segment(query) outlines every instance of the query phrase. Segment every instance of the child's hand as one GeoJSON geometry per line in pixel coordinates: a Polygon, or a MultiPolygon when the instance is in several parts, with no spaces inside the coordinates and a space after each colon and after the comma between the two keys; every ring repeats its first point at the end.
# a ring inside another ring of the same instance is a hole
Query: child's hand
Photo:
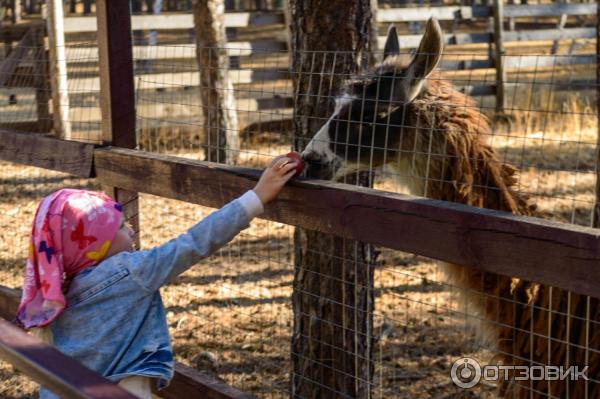
{"type": "Polygon", "coordinates": [[[283,156],[279,156],[272,160],[272,161],[264,171],[253,190],[264,204],[266,204],[275,199],[287,181],[289,181],[296,171],[297,162],[293,159],[283,156]]]}

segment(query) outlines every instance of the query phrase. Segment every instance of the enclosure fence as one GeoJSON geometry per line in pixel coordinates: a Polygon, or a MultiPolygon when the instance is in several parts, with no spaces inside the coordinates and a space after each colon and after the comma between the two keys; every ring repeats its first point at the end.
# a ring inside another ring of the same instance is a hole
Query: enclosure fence
{"type": "MultiPolygon", "coordinates": [[[[480,397],[595,398],[600,390],[598,288],[598,232],[591,227],[596,203],[598,112],[595,50],[588,34],[575,35],[570,44],[558,41],[544,44],[552,54],[522,54],[518,48],[498,56],[502,67],[503,107],[498,110],[498,69],[488,48],[453,48],[451,33],[437,73],[426,77],[422,94],[409,105],[392,90],[407,81],[402,74],[422,35],[402,48],[402,58],[389,69],[368,69],[359,75],[340,75],[335,68],[353,55],[342,52],[311,52],[302,55],[310,62],[299,70],[291,70],[286,46],[229,44],[224,48],[200,48],[173,40],[182,38],[157,28],[156,44],[149,44],[145,35],[134,37],[132,57],[136,136],[136,148],[94,147],[107,142],[102,123],[99,51],[86,36],[65,45],[70,133],[67,141],[29,133],[50,130],[56,114],[50,109],[51,87],[45,79],[49,62],[43,45],[27,30],[18,34],[19,63],[0,62],[1,237],[0,281],[3,286],[19,288],[29,229],[37,202],[60,187],[128,190],[131,221],[139,220],[138,236],[142,250],[156,246],[184,231],[207,214],[253,186],[260,171],[275,155],[310,147],[310,140],[295,134],[299,123],[328,127],[328,135],[315,138],[311,145],[332,150],[337,162],[314,161],[338,181],[295,180],[265,214],[216,255],[195,266],[162,291],[177,360],[258,397],[281,397],[313,391],[325,397],[455,397],[468,394],[450,378],[454,362],[467,357],[483,364],[509,364],[521,366],[589,366],[585,380],[547,381],[509,379],[505,382],[485,379],[468,392],[480,397]],[[232,86],[217,88],[218,94],[234,97],[225,110],[236,114],[237,124],[224,129],[207,121],[224,108],[201,101],[200,92],[212,88],[202,84],[201,74],[224,73],[232,86]],[[198,68],[197,57],[226,53],[230,66],[198,68]],[[235,152],[235,163],[206,163],[213,149],[235,152]],[[212,138],[228,131],[239,136],[239,147],[224,147],[212,138]],[[323,106],[323,116],[301,113],[298,103],[305,101],[323,106]],[[366,175],[372,189],[353,185],[366,175]],[[341,91],[335,82],[348,81],[341,91]],[[349,394],[349,384],[361,394],[349,394]]],[[[509,11],[517,27],[534,23],[509,11]]],[[[406,29],[422,29],[420,12],[406,29]]],[[[382,52],[375,52],[364,65],[382,61],[382,52]]],[[[241,28],[238,35],[254,43],[241,28]]],[[[392,20],[385,11],[379,21],[392,20]]],[[[111,140],[119,140],[118,125],[111,140]]],[[[89,20],[72,21],[87,27],[89,20]]]]}

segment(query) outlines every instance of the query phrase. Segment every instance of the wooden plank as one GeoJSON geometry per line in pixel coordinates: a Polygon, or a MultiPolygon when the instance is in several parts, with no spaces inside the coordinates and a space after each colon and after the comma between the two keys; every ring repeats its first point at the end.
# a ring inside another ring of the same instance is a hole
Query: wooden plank
{"type": "MultiPolygon", "coordinates": [[[[46,133],[45,127],[36,120],[32,120],[30,121],[16,122],[10,121],[12,122],[0,122],[0,130],[8,131],[13,132],[19,132],[42,133],[46,133]]],[[[2,113],[0,110],[0,116],[2,113]]]]}
{"type": "MultiPolygon", "coordinates": [[[[159,15],[135,15],[131,17],[131,26],[133,30],[181,30],[194,28],[192,14],[163,14],[159,15]]],[[[251,26],[259,26],[279,24],[283,24],[284,21],[282,12],[238,12],[236,13],[226,13],[225,18],[225,25],[229,28],[237,28],[251,26]]],[[[65,33],[70,33],[93,32],[97,30],[96,18],[92,17],[69,17],[65,19],[65,33]]]]}
{"type": "MultiPolygon", "coordinates": [[[[112,145],[129,148],[135,148],[135,123],[136,119],[135,108],[133,72],[132,43],[131,27],[129,13],[129,2],[115,1],[111,2],[103,0],[98,2],[97,10],[98,28],[98,38],[100,74],[99,81],[97,85],[101,92],[101,105],[103,120],[102,131],[105,142],[112,145]]],[[[74,85],[74,87],[91,87],[74,85]]]]}
{"type": "MultiPolygon", "coordinates": [[[[249,399],[254,397],[244,393],[196,370],[179,363],[175,361],[175,375],[169,386],[163,390],[156,392],[153,384],[154,393],[161,397],[168,399],[193,398],[201,397],[211,399],[249,399]]],[[[0,285],[0,317],[9,320],[14,319],[20,300],[20,294],[18,290],[5,287],[0,285]]]]}
{"type": "MultiPolygon", "coordinates": [[[[459,45],[477,43],[489,43],[493,36],[489,33],[446,33],[444,36],[444,44],[449,45],[459,45]]],[[[400,35],[399,37],[401,49],[417,48],[423,35],[419,34],[420,35],[400,35]]],[[[377,41],[380,48],[384,48],[386,36],[378,36],[377,41]]]]}
{"type": "Polygon", "coordinates": [[[579,65],[596,64],[596,57],[593,55],[571,55],[567,56],[555,55],[508,55],[504,57],[504,69],[515,69],[522,70],[525,68],[532,68],[553,67],[579,65]]]}
{"type": "Polygon", "coordinates": [[[558,17],[562,15],[595,15],[597,7],[595,3],[574,3],[570,4],[564,3],[556,3],[554,4],[533,4],[505,5],[504,10],[504,15],[509,18],[520,17],[558,17]]]}
{"type": "Polygon", "coordinates": [[[39,134],[14,132],[0,129],[0,159],[4,160],[58,171],[81,177],[92,177],[93,145],[84,143],[57,139],[50,137],[46,137],[39,134]]]}
{"type": "Polygon", "coordinates": [[[37,338],[30,335],[3,319],[0,319],[0,358],[10,363],[35,381],[51,390],[62,397],[88,399],[135,399],[136,397],[117,385],[111,382],[37,338]]]}
{"type": "Polygon", "coordinates": [[[36,32],[33,30],[29,30],[21,39],[17,45],[4,60],[0,61],[0,86],[5,86],[15,72],[22,59],[29,53],[34,44],[34,37],[36,32]]]}
{"type": "MultiPolygon", "coordinates": [[[[593,90],[595,84],[592,80],[586,79],[577,79],[575,80],[544,82],[545,83],[539,82],[535,84],[538,86],[544,86],[553,92],[566,91],[580,91],[588,89],[593,90]]],[[[471,96],[478,97],[489,95],[495,95],[495,83],[483,84],[468,84],[468,80],[463,80],[459,79],[453,80],[451,79],[458,90],[471,96]]],[[[507,91],[514,90],[519,87],[523,87],[523,83],[510,83],[505,83],[505,87],[507,91]]]]}
{"type": "MultiPolygon", "coordinates": [[[[493,13],[489,6],[449,6],[427,7],[412,7],[398,8],[378,9],[378,23],[410,22],[411,21],[425,21],[432,17],[442,20],[484,18],[491,17],[493,13]]],[[[554,17],[564,15],[594,15],[596,11],[596,3],[590,3],[588,4],[536,4],[528,5],[524,4],[514,5],[506,5],[504,15],[509,18],[522,17],[554,17]]]]}
{"type": "Polygon", "coordinates": [[[34,130],[26,130],[32,132],[32,131],[51,132],[53,125],[53,118],[50,112],[50,102],[51,90],[49,62],[49,55],[46,47],[45,32],[43,27],[34,30],[35,39],[34,41],[36,49],[35,49],[33,70],[36,83],[35,100],[36,98],[36,114],[38,125],[34,130]]]}
{"type": "Polygon", "coordinates": [[[491,12],[489,6],[439,6],[437,7],[415,7],[378,9],[377,17],[378,23],[387,23],[417,21],[427,21],[430,17],[434,17],[440,20],[469,19],[474,18],[485,18],[491,16],[491,12]]]}
{"type": "MultiPolygon", "coordinates": [[[[198,86],[200,81],[199,71],[191,70],[187,72],[160,73],[152,74],[140,74],[135,76],[136,89],[143,90],[165,88],[188,87],[198,86]]],[[[229,70],[229,78],[236,84],[247,84],[255,82],[280,80],[289,78],[289,71],[280,69],[255,70],[249,69],[229,70]]],[[[99,91],[101,79],[98,77],[90,77],[86,78],[72,78],[68,80],[73,87],[84,88],[90,92],[99,91]]]]}
{"type": "MultiPolygon", "coordinates": [[[[133,59],[158,60],[167,59],[171,60],[178,59],[195,59],[196,55],[196,49],[195,45],[171,45],[143,46],[133,46],[133,59]]],[[[247,41],[233,42],[228,42],[226,46],[228,52],[230,56],[250,56],[259,53],[278,52],[286,50],[285,42],[274,40],[260,40],[252,42],[247,41]]],[[[95,47],[77,47],[68,47],[66,50],[66,59],[68,64],[76,64],[98,62],[98,49],[95,47]]]]}
{"type": "Polygon", "coordinates": [[[21,296],[18,290],[14,289],[4,286],[0,285],[0,318],[2,318],[10,321],[15,319],[18,308],[20,301],[21,296]]]}
{"type": "Polygon", "coordinates": [[[186,366],[180,363],[175,363],[175,375],[167,388],[161,391],[154,390],[154,393],[165,399],[196,398],[219,399],[250,399],[255,397],[223,383],[215,379],[192,368],[186,366]]]}
{"type": "Polygon", "coordinates": [[[595,164],[596,171],[595,194],[591,225],[596,228],[600,227],[600,1],[598,1],[597,5],[596,36],[596,102],[597,106],[596,113],[597,126],[596,131],[596,146],[595,150],[596,166],[595,164]]]}
{"type": "MultiPolygon", "coordinates": [[[[133,73],[133,62],[130,5],[128,1],[97,0],[97,15],[100,80],[100,105],[102,116],[102,139],[103,143],[125,148],[136,148],[137,144],[136,127],[136,115],[133,73]]],[[[139,207],[137,192],[117,186],[104,187],[106,193],[123,205],[123,214],[135,233],[134,241],[139,249],[140,245],[139,207]]]]}
{"type": "MultiPolygon", "coordinates": [[[[504,37],[505,43],[512,42],[535,41],[550,41],[572,39],[588,39],[595,38],[595,28],[569,28],[564,30],[551,29],[508,31],[504,32],[504,37]]],[[[447,45],[459,45],[483,43],[489,43],[493,38],[490,33],[448,33],[444,35],[444,43],[447,45]]],[[[399,35],[401,48],[406,49],[417,48],[423,35],[399,35]]],[[[379,36],[377,40],[381,48],[385,43],[386,36],[379,36]]]]}
{"type": "Polygon", "coordinates": [[[504,19],[504,0],[493,0],[493,18],[494,40],[494,61],[496,80],[496,88],[495,92],[496,98],[495,111],[497,116],[503,114],[506,106],[505,95],[505,83],[507,79],[506,73],[503,62],[505,53],[504,46],[504,31],[503,27],[504,19]]]}
{"type": "MultiPolygon", "coordinates": [[[[323,181],[298,179],[285,187],[276,201],[266,206],[263,218],[308,229],[324,232],[496,273],[538,282],[600,298],[600,230],[515,215],[457,204],[323,181]]],[[[97,176],[101,182],[152,194],[218,208],[252,188],[260,175],[260,171],[225,166],[169,156],[115,148],[95,149],[94,163],[97,176]]]]}
{"type": "Polygon", "coordinates": [[[43,28],[45,24],[45,21],[38,20],[29,21],[23,22],[16,24],[0,24],[0,41],[8,42],[12,42],[20,40],[26,33],[28,31],[33,28],[36,29],[43,28]]]}
{"type": "Polygon", "coordinates": [[[572,39],[595,38],[595,28],[570,28],[561,30],[553,29],[548,29],[513,31],[508,31],[504,33],[504,38],[506,42],[527,41],[532,41],[541,40],[550,41],[572,39]]]}

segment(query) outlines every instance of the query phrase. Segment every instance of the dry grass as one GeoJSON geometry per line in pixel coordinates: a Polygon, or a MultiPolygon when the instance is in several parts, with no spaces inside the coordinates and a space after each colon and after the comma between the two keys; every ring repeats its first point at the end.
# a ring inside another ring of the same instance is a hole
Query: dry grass
{"type": "MultiPolygon", "coordinates": [[[[202,262],[183,274],[177,282],[163,288],[162,292],[177,360],[213,375],[231,384],[262,397],[287,397],[290,331],[292,318],[290,304],[293,277],[292,242],[293,227],[261,220],[257,220],[231,244],[212,257],[202,262]]],[[[434,394],[453,392],[452,386],[448,384],[448,366],[467,346],[476,352],[471,335],[459,326],[464,320],[457,320],[448,306],[451,292],[433,281],[437,280],[435,263],[392,251],[384,251],[381,259],[385,264],[377,269],[377,292],[376,331],[381,337],[377,352],[375,387],[385,397],[403,397],[426,398],[434,394]]],[[[64,186],[97,188],[92,182],[38,169],[2,163],[2,200],[0,207],[3,246],[1,254],[0,281],[5,285],[16,287],[20,286],[22,269],[31,220],[38,201],[52,191],[64,186]]],[[[141,238],[145,248],[157,245],[178,234],[212,210],[207,208],[147,195],[141,195],[141,238]]],[[[36,385],[3,364],[0,371],[8,379],[0,385],[0,397],[14,398],[35,396],[36,385]]],[[[260,163],[265,157],[246,160],[260,163]]]]}
{"type": "MultiPolygon", "coordinates": [[[[293,274],[293,227],[257,219],[231,244],[212,257],[191,268],[176,282],[163,288],[162,292],[177,360],[215,376],[235,386],[265,398],[288,397],[290,331],[292,323],[291,301],[293,274]]],[[[462,356],[472,356],[481,360],[489,359],[490,353],[476,344],[477,340],[467,326],[470,318],[460,312],[452,287],[442,284],[434,261],[411,255],[383,249],[376,272],[375,356],[376,372],[374,379],[375,395],[387,398],[474,397],[491,396],[491,387],[481,385],[478,391],[458,391],[448,379],[451,362],[462,356]]],[[[596,125],[595,112],[589,100],[573,95],[554,100],[552,112],[513,111],[514,123],[509,127],[498,127],[490,140],[507,160],[521,167],[520,189],[532,195],[539,207],[557,219],[584,224],[589,223],[589,211],[594,198],[596,125]]],[[[4,163],[0,164],[0,243],[0,284],[19,287],[31,220],[38,201],[45,195],[62,187],[84,187],[99,189],[93,182],[35,168],[4,163]]],[[[155,246],[180,233],[211,211],[207,208],[147,195],[141,195],[141,237],[144,249],[155,246]]],[[[35,396],[36,386],[4,363],[0,363],[0,398],[25,398],[35,396]]],[[[290,146],[272,139],[269,144],[258,147],[246,142],[239,159],[243,166],[263,167],[272,156],[287,152],[290,146]]],[[[382,174],[375,187],[392,191],[402,191],[393,178],[382,174]]],[[[199,158],[202,152],[189,149],[177,155],[199,158]]]]}

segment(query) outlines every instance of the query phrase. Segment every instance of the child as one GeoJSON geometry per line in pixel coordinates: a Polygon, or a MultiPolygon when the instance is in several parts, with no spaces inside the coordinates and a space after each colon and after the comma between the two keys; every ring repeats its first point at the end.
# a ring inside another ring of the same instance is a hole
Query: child
{"type": "MultiPolygon", "coordinates": [[[[45,198],[39,205],[34,219],[29,255],[25,271],[23,295],[16,317],[25,328],[48,327],[52,342],[58,349],[140,397],[151,398],[151,383],[156,383],[159,389],[165,387],[173,376],[173,358],[164,307],[158,289],[173,279],[203,258],[209,256],[232,239],[263,211],[263,206],[275,198],[285,184],[295,174],[296,160],[282,156],[274,159],[266,169],[254,188],[198,223],[186,233],[162,245],[149,250],[133,252],[133,230],[124,222],[121,205],[102,193],[67,189],[60,190],[45,198]]],[[[54,398],[53,394],[42,387],[40,398],[54,398]]]]}

